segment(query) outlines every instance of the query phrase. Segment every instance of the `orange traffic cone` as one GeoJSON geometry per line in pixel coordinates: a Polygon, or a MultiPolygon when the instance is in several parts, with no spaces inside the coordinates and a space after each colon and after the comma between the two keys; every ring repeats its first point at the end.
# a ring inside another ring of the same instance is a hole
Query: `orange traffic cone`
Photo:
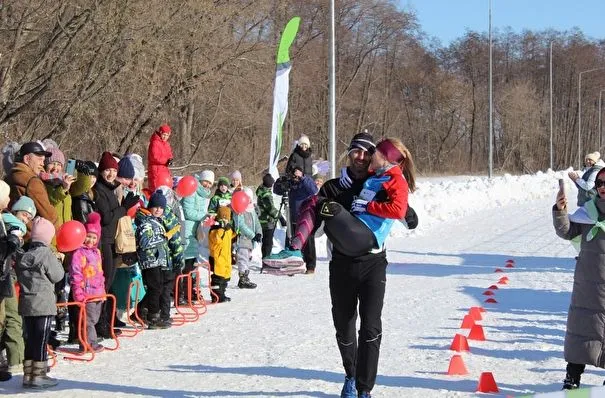
{"type": "Polygon", "coordinates": [[[482,320],[482,317],[480,307],[471,307],[468,314],[472,317],[475,321],[482,320]]]}
{"type": "Polygon", "coordinates": [[[508,282],[509,280],[510,279],[506,276],[504,276],[500,278],[499,281],[504,281],[508,282]]]}
{"type": "Polygon", "coordinates": [[[484,341],[486,340],[484,332],[482,325],[476,324],[471,328],[468,338],[469,340],[484,341]]]}
{"type": "Polygon", "coordinates": [[[486,303],[499,303],[493,298],[489,298],[484,301],[486,303]]]}
{"type": "Polygon", "coordinates": [[[494,294],[494,292],[493,291],[488,289],[489,290],[484,291],[482,294],[486,296],[493,296],[494,294]]]}
{"type": "Polygon", "coordinates": [[[447,373],[449,375],[467,375],[468,371],[461,356],[457,354],[451,357],[447,373]]]}
{"type": "Polygon", "coordinates": [[[474,318],[470,315],[465,315],[463,319],[462,323],[460,327],[462,329],[470,329],[475,325],[474,318]]]}
{"type": "Polygon", "coordinates": [[[459,352],[466,351],[470,351],[470,350],[466,336],[465,336],[461,334],[456,334],[451,344],[450,349],[451,350],[459,352]]]}
{"type": "Polygon", "coordinates": [[[489,393],[498,393],[499,391],[493,375],[491,372],[483,372],[480,376],[476,392],[489,393]]]}
{"type": "Polygon", "coordinates": [[[508,259],[504,262],[508,264],[509,263],[513,264],[516,262],[512,259],[508,259]]]}
{"type": "Polygon", "coordinates": [[[498,273],[499,272],[504,272],[502,269],[498,268],[496,268],[494,272],[498,273]]]}
{"type": "Polygon", "coordinates": [[[504,266],[507,268],[514,268],[514,264],[510,263],[508,263],[504,266]]]}
{"type": "Polygon", "coordinates": [[[499,289],[497,285],[492,285],[487,288],[493,290],[497,290],[499,289]]]}

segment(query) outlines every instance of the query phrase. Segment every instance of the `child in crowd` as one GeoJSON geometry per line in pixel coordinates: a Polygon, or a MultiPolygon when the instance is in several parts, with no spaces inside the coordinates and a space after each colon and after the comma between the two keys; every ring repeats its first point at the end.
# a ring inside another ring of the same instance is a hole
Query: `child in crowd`
{"type": "Polygon", "coordinates": [[[256,189],[257,203],[259,211],[259,219],[262,230],[262,245],[261,247],[262,257],[263,259],[271,254],[273,246],[273,237],[277,222],[279,220],[283,227],[286,225],[286,221],[275,206],[273,198],[272,188],[275,181],[271,174],[267,174],[263,177],[262,184],[256,189]]]}
{"type": "Polygon", "coordinates": [[[225,295],[226,288],[231,277],[232,265],[231,247],[234,234],[231,221],[231,211],[229,207],[221,205],[218,209],[214,224],[210,229],[208,233],[209,251],[209,262],[211,270],[213,273],[211,277],[211,290],[212,302],[219,302],[219,303],[231,301],[231,299],[225,295]]]}
{"type": "Polygon", "coordinates": [[[165,329],[171,326],[168,314],[163,314],[165,319],[162,319],[161,309],[170,306],[170,295],[174,278],[170,278],[173,267],[182,267],[182,248],[179,235],[180,227],[176,218],[173,214],[166,210],[167,202],[166,198],[159,189],[151,195],[146,209],[141,207],[137,212],[135,220],[136,226],[137,253],[144,283],[146,287],[146,293],[138,308],[142,319],[146,320],[150,329],[165,329]],[[167,224],[170,229],[166,228],[167,224]]]}
{"type": "Polygon", "coordinates": [[[25,349],[23,367],[24,372],[23,383],[24,388],[45,388],[54,386],[58,384],[57,380],[47,376],[47,344],[50,333],[52,320],[56,313],[54,285],[64,277],[63,267],[49,246],[55,234],[54,226],[50,221],[37,216],[32,222],[31,241],[28,251],[24,253],[16,265],[17,276],[21,289],[19,304],[19,312],[23,317],[24,321],[25,349]]]}
{"type": "Polygon", "coordinates": [[[232,195],[229,191],[229,180],[225,177],[220,177],[217,181],[217,189],[211,199],[208,208],[208,215],[216,215],[219,207],[223,206],[229,206],[231,203],[232,195]]]}
{"type": "Polygon", "coordinates": [[[251,259],[251,254],[255,242],[259,244],[262,242],[262,229],[255,209],[252,190],[246,187],[243,190],[250,199],[248,206],[245,212],[239,214],[235,214],[234,219],[234,227],[237,232],[236,251],[236,264],[238,268],[239,279],[238,286],[241,289],[253,289],[258,286],[249,280],[249,266],[251,259]]]}
{"type": "Polygon", "coordinates": [[[11,209],[12,214],[14,215],[26,225],[30,223],[36,215],[36,208],[34,203],[32,199],[27,196],[21,196],[13,205],[11,209]]]}
{"type": "MultiPolygon", "coordinates": [[[[89,297],[105,295],[105,281],[103,273],[101,254],[97,245],[100,239],[101,233],[101,217],[97,212],[91,212],[88,217],[88,221],[85,226],[87,234],[83,246],[76,250],[73,254],[69,271],[71,291],[74,300],[78,302],[83,302],[89,297]]],[[[102,351],[104,347],[97,343],[97,336],[95,325],[98,321],[103,305],[101,301],[86,302],[86,327],[88,344],[93,351],[98,352],[102,351]]],[[[85,350],[81,344],[80,350],[85,350]]],[[[77,324],[73,325],[78,328],[77,324]]]]}
{"type": "Polygon", "coordinates": [[[235,170],[230,176],[231,180],[231,186],[232,190],[231,192],[232,194],[243,189],[242,176],[241,172],[239,170],[235,170]]]}

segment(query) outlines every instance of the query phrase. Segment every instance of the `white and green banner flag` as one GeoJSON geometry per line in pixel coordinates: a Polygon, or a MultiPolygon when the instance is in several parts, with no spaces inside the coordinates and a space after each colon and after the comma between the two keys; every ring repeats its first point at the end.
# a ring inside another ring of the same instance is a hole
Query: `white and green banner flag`
{"type": "Polygon", "coordinates": [[[278,49],[276,61],[276,74],[274,90],[274,100],[272,116],[271,137],[271,146],[269,162],[269,172],[276,180],[279,176],[277,165],[278,161],[281,155],[281,150],[283,139],[282,131],[283,125],[288,109],[289,75],[291,68],[289,53],[290,47],[295,39],[300,23],[300,17],[293,17],[286,25],[281,37],[278,49]]]}

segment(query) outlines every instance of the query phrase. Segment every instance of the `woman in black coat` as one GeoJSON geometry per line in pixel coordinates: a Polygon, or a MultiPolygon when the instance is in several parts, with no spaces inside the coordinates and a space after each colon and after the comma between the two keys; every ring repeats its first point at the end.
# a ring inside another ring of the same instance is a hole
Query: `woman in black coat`
{"type": "Polygon", "coordinates": [[[298,167],[302,170],[304,175],[311,177],[313,173],[312,174],[312,170],[313,160],[312,151],[310,147],[310,140],[306,135],[302,135],[299,139],[296,147],[290,156],[287,163],[285,170],[287,175],[293,175],[294,169],[298,167]]]}
{"type": "MultiPolygon", "coordinates": [[[[96,208],[101,216],[101,225],[102,229],[99,247],[102,255],[102,264],[105,280],[105,289],[108,293],[112,285],[115,274],[115,265],[119,261],[119,257],[115,251],[115,237],[117,229],[118,220],[127,214],[127,209],[133,206],[139,201],[139,197],[131,193],[124,198],[120,204],[114,190],[120,185],[116,180],[118,163],[109,152],[104,152],[98,166],[99,177],[93,189],[96,208]]],[[[97,332],[99,336],[106,338],[110,338],[109,322],[111,310],[110,303],[105,305],[105,309],[102,313],[97,325],[97,332]]]]}

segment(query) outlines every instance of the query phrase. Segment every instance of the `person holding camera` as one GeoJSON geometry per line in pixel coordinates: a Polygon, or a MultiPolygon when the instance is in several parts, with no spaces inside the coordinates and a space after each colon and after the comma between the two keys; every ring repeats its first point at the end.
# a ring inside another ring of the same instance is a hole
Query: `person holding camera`
{"type": "MultiPolygon", "coordinates": [[[[288,200],[291,232],[296,231],[296,224],[301,204],[308,198],[317,194],[318,189],[312,178],[304,173],[300,166],[295,166],[291,175],[282,176],[274,185],[273,190],[274,193],[281,196],[288,195],[288,200]]],[[[303,259],[305,263],[308,274],[314,273],[316,264],[316,255],[314,238],[310,236],[302,250],[303,259]]],[[[293,237],[288,235],[287,242],[293,237]]]]}

